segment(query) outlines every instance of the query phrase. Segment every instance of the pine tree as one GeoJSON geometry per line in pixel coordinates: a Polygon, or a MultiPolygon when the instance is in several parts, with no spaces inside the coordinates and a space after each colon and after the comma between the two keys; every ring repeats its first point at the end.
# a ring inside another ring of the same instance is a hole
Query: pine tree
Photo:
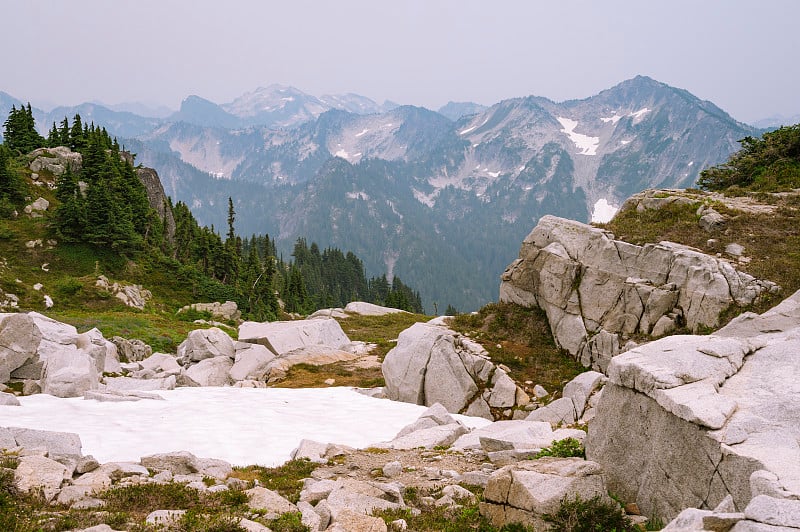
{"type": "Polygon", "coordinates": [[[86,227],[86,202],[80,190],[76,177],[68,167],[63,174],[59,177],[56,183],[56,197],[60,202],[55,212],[54,225],[57,232],[63,240],[75,242],[82,240],[86,227]]]}
{"type": "Polygon", "coordinates": [[[44,138],[36,131],[34,118],[32,114],[32,110],[30,103],[25,107],[18,109],[13,105],[4,124],[4,143],[8,148],[21,154],[25,154],[38,148],[45,146],[46,142],[44,138]]]}
{"type": "Polygon", "coordinates": [[[59,126],[59,145],[64,146],[70,146],[70,132],[69,123],[66,115],[63,120],[59,126]]]}

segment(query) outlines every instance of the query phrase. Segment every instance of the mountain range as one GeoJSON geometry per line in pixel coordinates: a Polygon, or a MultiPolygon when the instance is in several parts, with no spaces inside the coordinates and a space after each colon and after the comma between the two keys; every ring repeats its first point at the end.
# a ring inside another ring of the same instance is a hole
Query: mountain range
{"type": "MultiPolygon", "coordinates": [[[[145,117],[92,104],[44,112],[33,110],[42,130],[75,112],[102,125],[139,155],[136,161],[158,169],[168,195],[187,204],[202,223],[224,227],[228,196],[234,199],[239,234],[268,233],[287,251],[300,235],[323,246],[347,248],[363,258],[369,275],[397,275],[421,293],[429,313],[450,305],[470,311],[495,298],[499,275],[517,254],[519,243],[543,214],[554,214],[580,220],[603,220],[629,195],[649,187],[691,187],[703,168],[722,162],[739,147],[737,140],[762,131],[734,120],[711,102],[700,100],[688,92],[639,75],[587,99],[558,102],[533,96],[509,99],[487,107],[467,102],[449,103],[437,112],[419,107],[381,104],[354,94],[314,97],[291,87],[275,85],[250,92],[222,106],[194,95],[185,99],[179,111],[166,118],[145,117]]],[[[0,113],[20,102],[0,92],[0,113]]]]}

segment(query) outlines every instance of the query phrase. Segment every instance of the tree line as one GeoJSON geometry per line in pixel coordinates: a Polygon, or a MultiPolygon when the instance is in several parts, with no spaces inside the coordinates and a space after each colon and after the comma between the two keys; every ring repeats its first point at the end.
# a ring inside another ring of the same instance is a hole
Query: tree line
{"type": "Polygon", "coordinates": [[[84,123],[77,113],[71,122],[66,118],[59,124],[54,123],[46,139],[38,134],[29,105],[19,109],[13,108],[4,125],[4,142],[0,147],[0,202],[19,207],[24,202],[27,188],[20,165],[24,155],[38,148],[64,146],[83,155],[80,170],[68,168],[56,181],[56,203],[50,227],[60,241],[102,247],[130,259],[175,272],[174,281],[192,286],[195,297],[216,300],[235,300],[247,318],[259,320],[275,320],[281,315],[281,300],[285,311],[306,314],[321,308],[343,306],[351,301],[360,300],[415,312],[423,312],[420,294],[395,277],[390,281],[385,275],[367,279],[362,261],[352,253],[335,248],[320,249],[317,244],[299,238],[289,260],[285,260],[268,234],[254,235],[245,239],[235,233],[236,214],[233,199],[228,199],[227,231],[223,237],[214,227],[201,226],[185,203],[173,204],[168,197],[165,207],[171,210],[175,223],[175,236],[166,234],[163,221],[149,203],[146,191],[133,166],[134,155],[127,152],[104,128],[84,123]]]}

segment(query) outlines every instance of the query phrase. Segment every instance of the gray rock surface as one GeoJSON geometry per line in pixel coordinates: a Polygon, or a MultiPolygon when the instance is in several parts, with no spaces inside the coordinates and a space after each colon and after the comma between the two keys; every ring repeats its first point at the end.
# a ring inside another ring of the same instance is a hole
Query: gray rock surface
{"type": "Polygon", "coordinates": [[[516,522],[532,526],[537,530],[545,530],[550,527],[541,518],[543,514],[555,514],[565,497],[571,499],[577,496],[584,500],[598,496],[604,501],[610,503],[600,466],[593,462],[577,458],[554,458],[547,457],[536,460],[531,460],[504,467],[493,473],[490,477],[484,493],[484,502],[480,503],[481,514],[487,516],[495,526],[499,527],[505,524],[516,522]]]}
{"type": "Polygon", "coordinates": [[[772,282],[759,280],[737,270],[727,262],[684,246],[668,242],[638,246],[614,239],[611,233],[585,224],[552,216],[544,216],[523,242],[519,257],[503,273],[499,300],[545,309],[556,344],[574,355],[586,366],[605,371],[609,358],[619,353],[619,347],[604,333],[623,338],[633,334],[651,334],[656,323],[667,314],[679,316],[691,330],[718,325],[720,314],[731,305],[748,305],[765,293],[778,290],[772,282]]]}
{"type": "Polygon", "coordinates": [[[490,406],[507,408],[517,405],[517,400],[524,401],[529,400],[524,393],[520,394],[512,379],[503,370],[496,368],[481,345],[466,337],[443,326],[429,323],[417,323],[400,333],[397,344],[384,358],[382,370],[386,383],[385,392],[389,399],[430,406],[439,402],[447,411],[455,413],[463,412],[491,415],[490,406]],[[487,399],[482,398],[478,391],[489,388],[487,399]]]}
{"type": "Polygon", "coordinates": [[[43,369],[42,384],[42,393],[64,398],[71,397],[80,397],[89,390],[96,390],[99,386],[99,377],[95,360],[88,354],[73,345],[64,345],[60,350],[57,356],[50,356],[45,362],[43,369]]]}
{"type": "Polygon", "coordinates": [[[270,363],[275,359],[276,355],[263,345],[243,342],[235,342],[235,361],[230,371],[230,376],[232,380],[237,381],[248,380],[265,381],[270,369],[270,363]]]}
{"type": "Polygon", "coordinates": [[[240,341],[265,345],[278,356],[300,348],[319,345],[327,346],[336,349],[341,349],[348,345],[350,341],[337,321],[332,319],[313,319],[307,320],[267,322],[245,322],[240,325],[238,337],[240,341]]]}
{"type": "Polygon", "coordinates": [[[241,314],[235,301],[227,301],[223,303],[216,302],[206,303],[196,303],[182,307],[178,312],[184,312],[190,309],[200,312],[209,312],[212,319],[218,319],[235,321],[241,318],[241,314]]]}
{"type": "Polygon", "coordinates": [[[130,362],[140,361],[152,355],[153,353],[152,348],[143,341],[136,339],[127,339],[117,336],[110,339],[117,347],[120,358],[130,362]]]}
{"type": "Polygon", "coordinates": [[[357,314],[367,316],[380,316],[397,313],[407,313],[407,312],[399,309],[387,307],[365,302],[350,302],[344,307],[344,312],[353,314],[357,314]]]}
{"type": "Polygon", "coordinates": [[[174,242],[176,226],[172,211],[169,207],[169,201],[157,172],[153,168],[140,167],[135,169],[138,178],[145,188],[150,207],[156,211],[163,224],[165,232],[165,239],[169,242],[174,242]]]}
{"type": "Polygon", "coordinates": [[[36,493],[40,490],[45,499],[49,501],[56,496],[67,475],[67,468],[58,462],[39,455],[20,456],[14,475],[16,488],[25,493],[36,493]]]}
{"type": "Polygon", "coordinates": [[[800,430],[796,422],[800,413],[800,394],[795,376],[800,373],[800,291],[761,316],[750,314],[741,316],[710,336],[668,337],[634,349],[614,358],[609,367],[609,382],[604,389],[586,441],[587,457],[600,463],[606,471],[610,490],[624,499],[636,502],[645,514],[671,519],[686,507],[713,508],[730,494],[737,511],[743,511],[754,497],[800,498],[800,430]]]}
{"type": "Polygon", "coordinates": [[[179,345],[177,351],[178,358],[186,363],[192,363],[215,357],[226,357],[232,360],[235,358],[234,342],[228,334],[216,327],[206,329],[199,329],[191,331],[188,335],[186,340],[179,345]]]}
{"type": "Polygon", "coordinates": [[[230,372],[233,366],[233,360],[226,356],[216,356],[218,357],[204,359],[185,370],[183,374],[193,382],[200,386],[223,386],[231,384],[230,372]]]}
{"type": "Polygon", "coordinates": [[[268,519],[275,519],[284,513],[293,512],[297,512],[299,508],[276,492],[260,486],[255,487],[245,491],[248,497],[248,504],[252,509],[257,510],[265,511],[268,519]]]}
{"type": "Polygon", "coordinates": [[[22,366],[36,354],[42,335],[32,318],[26,314],[1,314],[0,319],[0,383],[8,382],[11,373],[22,366]]]}
{"type": "Polygon", "coordinates": [[[68,167],[73,172],[79,171],[82,166],[82,156],[80,153],[71,151],[68,147],[61,146],[52,148],[40,148],[27,155],[31,160],[28,166],[32,172],[38,173],[44,169],[56,176],[62,175],[68,167]]]}

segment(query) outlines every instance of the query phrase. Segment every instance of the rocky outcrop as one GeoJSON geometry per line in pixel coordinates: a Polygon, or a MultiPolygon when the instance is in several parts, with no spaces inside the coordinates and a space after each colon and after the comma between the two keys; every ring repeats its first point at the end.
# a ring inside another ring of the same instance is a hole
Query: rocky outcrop
{"type": "Polygon", "coordinates": [[[151,168],[141,167],[136,169],[136,174],[146,191],[150,207],[156,211],[164,226],[165,239],[169,242],[174,243],[176,225],[170,205],[169,201],[157,172],[151,168]]]}
{"type": "Polygon", "coordinates": [[[100,275],[95,284],[96,287],[109,292],[127,306],[142,310],[150,299],[152,299],[152,293],[139,285],[125,284],[116,282],[112,283],[103,275],[100,275]]]}
{"type": "Polygon", "coordinates": [[[800,414],[800,394],[795,377],[800,371],[800,291],[763,315],[743,314],[712,335],[668,337],[631,350],[614,358],[608,368],[609,381],[604,389],[586,441],[586,456],[604,466],[610,491],[626,500],[635,501],[644,513],[670,519],[686,508],[713,509],[730,495],[734,511],[743,512],[760,495],[782,500],[800,499],[800,431],[796,422],[800,414]]]}
{"type": "Polygon", "coordinates": [[[430,406],[436,403],[443,405],[448,412],[463,413],[493,419],[491,408],[508,409],[528,403],[529,399],[525,392],[517,386],[504,370],[495,366],[482,346],[476,342],[443,326],[430,323],[417,323],[399,334],[397,345],[386,356],[381,367],[386,383],[386,394],[389,399],[430,406]]]}
{"type": "Polygon", "coordinates": [[[550,529],[550,525],[541,518],[546,514],[555,515],[564,499],[573,500],[577,497],[587,500],[597,497],[603,502],[608,503],[612,502],[607,492],[600,466],[596,463],[578,458],[557,458],[545,457],[503,467],[490,476],[484,494],[484,502],[480,503],[480,512],[491,520],[494,525],[499,527],[509,523],[519,523],[534,527],[535,531],[550,529]]]}
{"type": "Polygon", "coordinates": [[[48,171],[55,176],[61,176],[68,168],[74,173],[80,171],[82,164],[82,156],[80,153],[71,151],[68,147],[62,146],[51,148],[40,148],[31,152],[28,156],[30,162],[28,165],[32,172],[38,173],[44,170],[48,171]]]}
{"type": "Polygon", "coordinates": [[[207,312],[211,314],[212,319],[218,319],[234,321],[241,319],[241,313],[238,309],[238,305],[232,301],[227,301],[223,303],[216,302],[206,303],[196,303],[182,307],[178,312],[185,312],[189,310],[194,310],[200,312],[207,312]]]}
{"type": "Polygon", "coordinates": [[[0,315],[0,383],[21,382],[25,393],[35,393],[39,391],[60,397],[78,397],[89,391],[98,389],[102,372],[115,372],[121,370],[116,347],[104,338],[98,329],[79,334],[73,326],[62,323],[35,312],[26,314],[12,314],[0,315]]]}
{"type": "Polygon", "coordinates": [[[398,313],[407,313],[407,311],[378,305],[371,303],[357,301],[348,303],[344,308],[332,308],[319,310],[308,316],[309,319],[322,317],[331,318],[346,318],[354,314],[366,316],[381,316],[398,313]]]}
{"type": "Polygon", "coordinates": [[[585,224],[552,216],[544,216],[522,244],[519,257],[503,273],[499,299],[529,307],[537,306],[545,310],[556,344],[575,356],[586,366],[605,371],[611,358],[619,352],[627,337],[636,334],[659,336],[684,325],[691,331],[718,326],[720,314],[731,305],[749,305],[765,292],[776,292],[779,288],[773,283],[756,279],[736,269],[725,260],[707,255],[688,247],[668,242],[639,246],[616,240],[611,233],[585,224]]]}
{"type": "Polygon", "coordinates": [[[238,337],[240,341],[264,345],[277,355],[282,355],[301,348],[318,345],[322,345],[338,349],[344,348],[351,342],[335,319],[314,319],[312,320],[278,321],[274,322],[245,322],[240,325],[238,337]]]}

